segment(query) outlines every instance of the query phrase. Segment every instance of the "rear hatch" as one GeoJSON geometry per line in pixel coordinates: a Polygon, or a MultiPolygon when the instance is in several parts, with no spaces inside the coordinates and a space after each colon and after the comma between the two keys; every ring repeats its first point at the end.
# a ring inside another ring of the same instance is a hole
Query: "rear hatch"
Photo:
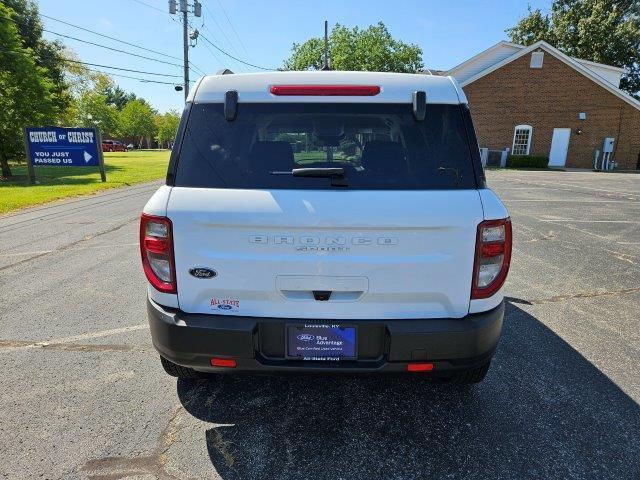
{"type": "Polygon", "coordinates": [[[285,318],[367,319],[461,317],[468,314],[476,229],[483,216],[460,105],[428,104],[425,121],[415,120],[410,104],[243,103],[234,122],[226,121],[221,104],[192,104],[174,175],[174,186],[166,209],[173,228],[179,306],[185,312],[285,318]],[[212,278],[195,277],[189,270],[200,267],[216,271],[212,278]]]}

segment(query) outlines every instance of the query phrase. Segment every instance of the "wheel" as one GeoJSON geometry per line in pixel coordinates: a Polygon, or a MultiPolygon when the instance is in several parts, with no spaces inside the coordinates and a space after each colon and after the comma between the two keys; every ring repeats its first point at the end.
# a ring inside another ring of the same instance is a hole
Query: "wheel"
{"type": "Polygon", "coordinates": [[[448,383],[460,385],[467,385],[474,384],[482,382],[486,375],[489,369],[491,362],[489,361],[479,366],[466,370],[458,372],[454,374],[448,378],[448,383]]]}
{"type": "Polygon", "coordinates": [[[201,377],[198,372],[190,368],[181,366],[174,363],[168,360],[161,356],[160,359],[163,367],[165,371],[168,375],[180,378],[187,379],[193,379],[201,377]]]}

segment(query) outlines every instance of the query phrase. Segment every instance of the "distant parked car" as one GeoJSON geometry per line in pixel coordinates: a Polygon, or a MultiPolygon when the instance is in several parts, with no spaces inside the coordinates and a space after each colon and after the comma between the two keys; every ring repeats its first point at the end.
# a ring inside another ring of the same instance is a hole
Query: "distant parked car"
{"type": "Polygon", "coordinates": [[[127,149],[130,150],[131,150],[135,148],[133,144],[131,143],[127,145],[127,149]]]}
{"type": "Polygon", "coordinates": [[[102,152],[115,152],[117,151],[126,152],[129,148],[121,142],[113,140],[102,140],[102,152]]]}

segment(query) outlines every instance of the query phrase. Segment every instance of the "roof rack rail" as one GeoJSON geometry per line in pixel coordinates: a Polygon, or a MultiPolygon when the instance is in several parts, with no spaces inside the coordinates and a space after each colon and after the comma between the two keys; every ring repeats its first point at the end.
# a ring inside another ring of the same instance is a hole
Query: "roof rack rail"
{"type": "Polygon", "coordinates": [[[234,72],[229,69],[225,68],[221,69],[216,72],[216,75],[223,75],[234,74],[234,72]]]}

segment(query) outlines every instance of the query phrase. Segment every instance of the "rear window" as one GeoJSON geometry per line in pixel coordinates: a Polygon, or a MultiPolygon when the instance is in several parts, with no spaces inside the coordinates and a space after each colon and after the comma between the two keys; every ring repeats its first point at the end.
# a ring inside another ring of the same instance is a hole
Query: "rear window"
{"type": "Polygon", "coordinates": [[[222,104],[196,104],[192,106],[175,169],[174,185],[186,187],[264,189],[392,189],[407,190],[476,188],[469,145],[459,105],[428,104],[425,121],[414,120],[411,104],[246,103],[239,103],[236,120],[230,122],[225,119],[222,104]],[[291,174],[293,170],[302,168],[343,168],[344,174],[340,187],[332,186],[333,180],[325,177],[313,178],[291,174]]]}

